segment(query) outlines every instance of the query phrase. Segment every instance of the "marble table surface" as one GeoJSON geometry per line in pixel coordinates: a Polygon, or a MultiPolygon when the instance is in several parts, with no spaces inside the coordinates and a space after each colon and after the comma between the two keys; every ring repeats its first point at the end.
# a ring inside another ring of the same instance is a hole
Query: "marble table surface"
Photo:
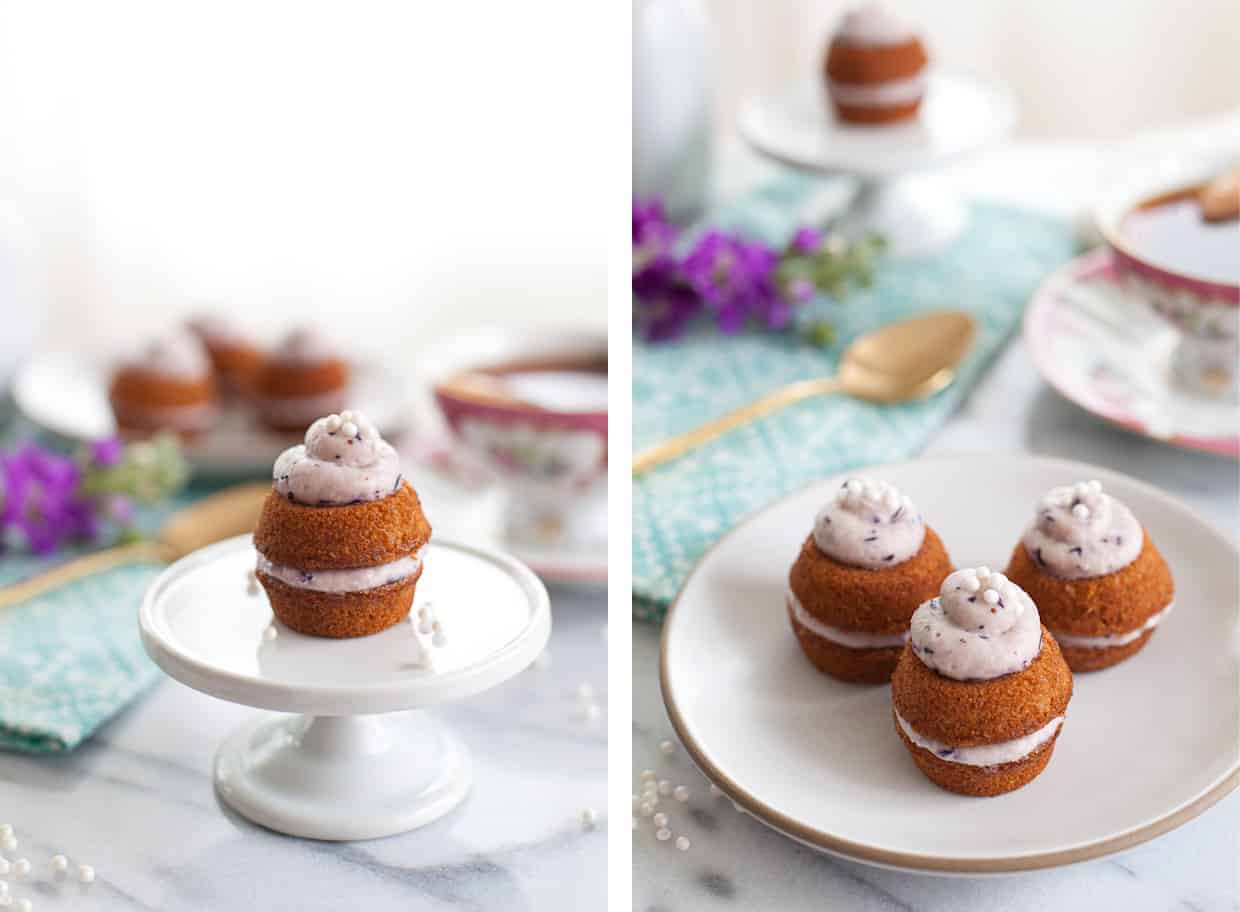
{"type": "Polygon", "coordinates": [[[441,820],[408,834],[368,842],[332,843],[291,838],[265,830],[222,808],[213,791],[210,772],[214,751],[227,734],[258,712],[202,695],[166,678],[72,754],[60,758],[0,754],[0,821],[14,825],[20,843],[5,858],[28,857],[34,866],[30,879],[9,880],[13,897],[31,897],[37,910],[339,910],[576,910],[606,907],[606,709],[597,721],[584,720],[575,692],[582,681],[595,688],[595,701],[606,706],[606,600],[603,591],[551,587],[553,623],[548,666],[530,668],[494,690],[432,711],[454,727],[473,752],[475,783],[463,806],[441,820]],[[52,879],[49,859],[58,852],[97,868],[97,881],[89,886],[52,879]],[[598,826],[587,830],[579,820],[584,807],[598,810],[598,826]]]}
{"type": "MultiPolygon", "coordinates": [[[[965,910],[1187,910],[1191,912],[1240,911],[1240,789],[1196,819],[1158,839],[1117,855],[1058,869],[999,877],[939,877],[885,870],[816,853],[789,840],[707,793],[707,784],[679,746],[669,758],[657,749],[661,741],[674,738],[661,698],[657,679],[658,631],[646,623],[633,624],[633,786],[636,793],[638,771],[648,767],[691,790],[687,807],[672,803],[673,828],[693,843],[686,853],[656,840],[648,823],[633,834],[634,909],[640,912],[704,912],[727,909],[804,909],[954,911],[965,910]]],[[[1100,464],[1154,484],[1188,504],[1232,539],[1240,542],[1240,463],[1208,455],[1184,451],[1107,426],[1057,395],[1040,379],[1019,339],[1014,339],[953,418],[939,431],[924,452],[931,456],[987,451],[1042,455],[1100,464]]],[[[944,175],[960,191],[1042,208],[1072,218],[1093,189],[1130,156],[1145,156],[1156,145],[1216,135],[1240,136],[1240,116],[1112,146],[1019,143],[944,175]]],[[[739,192],[770,174],[770,167],[733,144],[722,149],[720,182],[726,195],[739,192]]]]}

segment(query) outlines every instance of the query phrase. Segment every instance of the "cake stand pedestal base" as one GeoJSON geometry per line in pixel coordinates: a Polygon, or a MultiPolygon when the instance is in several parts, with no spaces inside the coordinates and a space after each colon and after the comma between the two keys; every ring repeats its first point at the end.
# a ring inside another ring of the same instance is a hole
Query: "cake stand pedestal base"
{"type": "Polygon", "coordinates": [[[449,812],[463,800],[471,785],[471,761],[466,747],[443,725],[420,711],[400,714],[345,716],[298,716],[262,719],[244,726],[227,739],[215,757],[214,778],[220,800],[255,823],[286,834],[324,840],[355,840],[388,836],[424,826],[449,812]]]}

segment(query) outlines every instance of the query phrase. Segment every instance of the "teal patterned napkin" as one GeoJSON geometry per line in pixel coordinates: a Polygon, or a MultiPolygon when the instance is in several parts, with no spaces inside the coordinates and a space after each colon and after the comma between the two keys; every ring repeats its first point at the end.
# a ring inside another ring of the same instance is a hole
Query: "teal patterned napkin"
{"type": "MultiPolygon", "coordinates": [[[[748,513],[812,481],[855,466],[899,460],[916,453],[965,396],[1017,324],[1025,304],[1045,275],[1075,254],[1072,227],[1057,218],[996,205],[972,203],[968,231],[945,252],[930,257],[881,261],[873,288],[853,292],[844,302],[819,305],[839,331],[839,341],[827,352],[780,334],[752,332],[728,338],[704,328],[675,343],[633,343],[633,446],[638,450],[691,428],[792,381],[830,374],[848,340],[872,328],[925,310],[955,308],[970,311],[980,324],[978,341],[951,388],[923,403],[880,406],[841,396],[811,399],[747,426],[635,480],[633,503],[633,584],[635,617],[658,622],[697,560],[712,543],[748,513]]],[[[708,216],[707,222],[781,244],[797,226],[797,215],[822,182],[790,174],[708,216]]]]}
{"type": "MultiPolygon", "coordinates": [[[[158,670],[142,651],[137,628],[137,612],[145,589],[163,567],[157,564],[141,563],[117,567],[65,585],[0,612],[0,748],[35,753],[60,752],[74,748],[157,678],[158,670]]],[[[0,583],[15,582],[10,568],[0,569],[0,583]]]]}

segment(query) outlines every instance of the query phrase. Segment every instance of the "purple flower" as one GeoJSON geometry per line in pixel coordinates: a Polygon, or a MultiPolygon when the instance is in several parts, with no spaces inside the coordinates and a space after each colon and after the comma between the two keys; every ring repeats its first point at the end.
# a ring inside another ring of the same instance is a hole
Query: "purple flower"
{"type": "Polygon", "coordinates": [[[91,502],[76,496],[81,474],[73,459],[42,449],[34,444],[28,444],[11,454],[0,457],[0,479],[2,483],[3,503],[0,513],[0,526],[17,529],[23,536],[32,550],[40,554],[50,553],[64,540],[71,537],[90,537],[97,533],[98,525],[91,502]]]}
{"type": "Polygon", "coordinates": [[[793,251],[803,254],[812,254],[817,252],[821,247],[823,240],[823,232],[819,229],[807,226],[803,226],[797,230],[794,235],[790,246],[793,251]]]}
{"type": "Polygon", "coordinates": [[[90,447],[90,455],[92,462],[103,467],[109,467],[119,462],[123,454],[123,444],[118,437],[109,437],[93,442],[90,447]]]}
{"type": "Polygon", "coordinates": [[[702,311],[701,301],[690,287],[674,280],[656,292],[647,296],[636,298],[634,304],[634,324],[644,338],[653,342],[670,340],[679,337],[694,317],[702,311]]]}
{"type": "Polygon", "coordinates": [[[751,315],[772,329],[786,325],[791,315],[789,307],[778,295],[774,280],[774,271],[778,261],[776,253],[761,242],[751,242],[737,236],[713,230],[702,235],[682,264],[686,280],[702,299],[706,307],[715,314],[717,324],[722,332],[731,334],[739,331],[751,315]]]}

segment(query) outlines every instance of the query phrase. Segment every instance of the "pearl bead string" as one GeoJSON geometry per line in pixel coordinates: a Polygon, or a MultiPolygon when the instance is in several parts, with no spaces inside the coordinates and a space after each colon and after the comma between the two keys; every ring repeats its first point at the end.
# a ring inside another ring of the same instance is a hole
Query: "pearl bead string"
{"type": "MultiPolygon", "coordinates": [[[[15,880],[23,880],[31,875],[33,866],[28,858],[22,857],[12,860],[0,856],[0,877],[11,877],[15,880]]],[[[32,899],[25,897],[16,897],[12,895],[9,881],[0,879],[0,908],[14,908],[21,912],[33,912],[34,904],[32,899]]],[[[9,852],[15,851],[19,845],[14,828],[10,823],[0,824],[0,849],[9,852]]],[[[71,866],[68,857],[59,853],[52,856],[50,860],[50,867],[53,879],[60,880],[68,876],[71,866]]],[[[95,868],[88,864],[78,864],[76,871],[78,881],[85,885],[93,883],[96,876],[95,868]]]]}

